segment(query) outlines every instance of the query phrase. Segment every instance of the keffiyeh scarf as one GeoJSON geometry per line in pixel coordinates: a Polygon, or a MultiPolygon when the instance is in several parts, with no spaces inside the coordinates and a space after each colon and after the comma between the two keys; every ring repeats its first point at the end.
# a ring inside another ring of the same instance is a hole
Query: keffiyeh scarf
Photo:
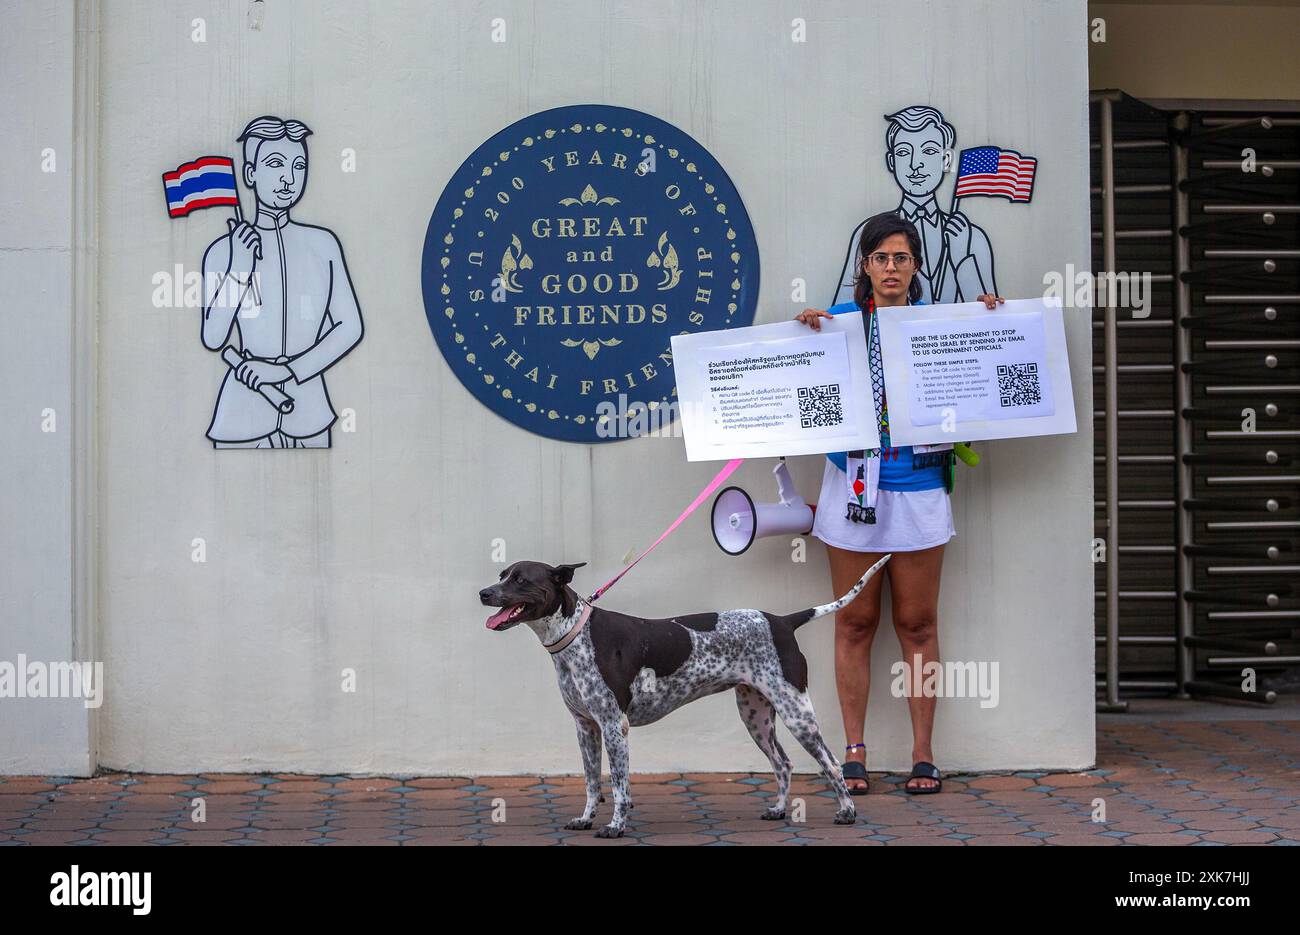
{"type": "MultiPolygon", "coordinates": [[[[876,510],[878,495],[882,448],[849,451],[846,460],[846,475],[848,486],[848,499],[845,518],[853,522],[872,524],[877,523],[876,510]]],[[[884,374],[874,300],[869,297],[866,312],[868,321],[867,334],[872,391],[882,447],[890,448],[887,401],[885,393],[884,374]]],[[[913,446],[913,469],[947,464],[951,456],[952,443],[913,446]]]]}

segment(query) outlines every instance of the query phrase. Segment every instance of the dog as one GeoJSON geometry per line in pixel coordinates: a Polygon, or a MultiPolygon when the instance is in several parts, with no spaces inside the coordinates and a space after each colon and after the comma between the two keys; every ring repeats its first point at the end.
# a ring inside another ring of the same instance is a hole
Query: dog
{"type": "Polygon", "coordinates": [[[601,746],[607,751],[614,802],[612,820],[595,834],[602,839],[622,837],[631,805],[629,782],[628,728],[652,723],[693,700],[734,688],[740,714],[752,738],[772,764],[777,784],[776,804],[760,813],[763,820],[785,819],[792,766],[775,735],[777,714],[799,743],[817,761],[839,800],[834,823],[851,825],[857,817],[838,762],[823,739],[807,690],[808,666],[794,636],[798,626],[847,606],[891,556],[887,555],[870,568],[847,594],[835,601],[784,616],[748,609],[686,615],[663,619],[645,619],[595,607],[569,587],[575,571],[587,563],[551,565],[529,561],[516,562],[501,572],[498,582],[478,592],[482,605],[501,608],[486,620],[487,629],[499,632],[527,623],[552,656],[563,701],[574,717],[584,766],[586,801],[582,815],[565,824],[569,830],[590,830],[601,795],[601,746]]]}

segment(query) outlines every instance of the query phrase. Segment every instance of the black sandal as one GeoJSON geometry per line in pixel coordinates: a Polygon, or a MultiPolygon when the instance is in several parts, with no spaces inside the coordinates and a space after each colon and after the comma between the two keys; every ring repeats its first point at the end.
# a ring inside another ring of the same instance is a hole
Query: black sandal
{"type": "MultiPolygon", "coordinates": [[[[846,760],[842,766],[842,775],[849,793],[852,796],[861,796],[869,793],[869,781],[865,764],[846,760]],[[847,783],[849,779],[862,781],[865,785],[861,787],[847,787],[847,783]]],[[[846,754],[860,748],[865,750],[865,744],[846,745],[846,754]]]]}
{"type": "Polygon", "coordinates": [[[917,795],[936,794],[942,790],[942,777],[938,768],[932,763],[921,761],[914,765],[910,776],[903,787],[908,794],[917,795]],[[915,779],[932,779],[937,784],[930,788],[912,787],[908,783],[915,779]]]}

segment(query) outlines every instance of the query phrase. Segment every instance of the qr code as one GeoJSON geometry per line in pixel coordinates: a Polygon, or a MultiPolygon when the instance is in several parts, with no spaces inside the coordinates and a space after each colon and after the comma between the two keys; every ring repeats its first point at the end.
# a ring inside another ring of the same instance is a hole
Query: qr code
{"type": "Polygon", "coordinates": [[[839,384],[824,385],[798,388],[797,395],[801,428],[807,428],[837,426],[843,422],[843,410],[839,384]]]}
{"type": "Polygon", "coordinates": [[[1030,363],[997,365],[998,388],[1001,407],[1024,406],[1038,404],[1042,399],[1037,362],[1030,363]]]}

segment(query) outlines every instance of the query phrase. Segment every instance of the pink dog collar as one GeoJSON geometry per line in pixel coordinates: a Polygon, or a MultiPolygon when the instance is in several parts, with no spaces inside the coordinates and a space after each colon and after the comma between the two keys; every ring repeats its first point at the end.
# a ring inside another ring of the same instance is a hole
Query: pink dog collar
{"type": "Polygon", "coordinates": [[[583,609],[577,623],[557,641],[548,645],[544,644],[547,651],[553,655],[557,654],[567,648],[580,633],[589,618],[592,611],[592,605],[584,603],[583,609]]]}

